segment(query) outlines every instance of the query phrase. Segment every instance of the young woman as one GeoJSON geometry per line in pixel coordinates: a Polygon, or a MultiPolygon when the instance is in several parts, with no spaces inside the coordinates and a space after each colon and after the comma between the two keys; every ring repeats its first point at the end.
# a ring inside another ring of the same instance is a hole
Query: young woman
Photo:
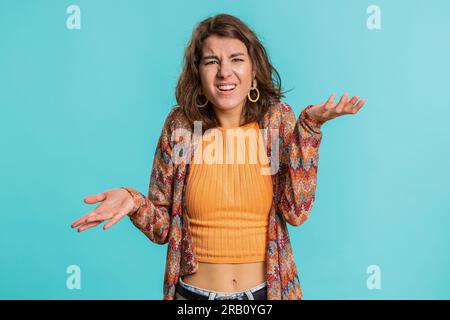
{"type": "Polygon", "coordinates": [[[271,64],[264,48],[255,34],[239,19],[231,15],[221,14],[202,21],[195,29],[185,52],[185,63],[176,88],[177,105],[171,110],[164,123],[155,154],[147,197],[132,188],[125,187],[112,189],[84,199],[87,204],[101,203],[95,209],[73,223],[71,227],[83,231],[108,220],[103,229],[107,229],[126,216],[153,242],[168,245],[164,286],[164,299],[302,299],[302,294],[286,223],[297,226],[303,223],[311,211],[315,197],[319,145],[322,137],[321,126],[327,121],[342,115],[357,113],[366,101],[356,96],[351,98],[344,94],[336,104],[334,94],[325,102],[304,108],[297,121],[291,106],[280,100],[283,96],[278,73],[271,64]]]}

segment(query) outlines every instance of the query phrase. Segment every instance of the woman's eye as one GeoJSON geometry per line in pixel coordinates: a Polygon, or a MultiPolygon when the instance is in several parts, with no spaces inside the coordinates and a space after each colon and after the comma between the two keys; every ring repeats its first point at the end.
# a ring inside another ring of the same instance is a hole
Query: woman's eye
{"type": "MultiPolygon", "coordinates": [[[[217,62],[216,60],[212,60],[204,64],[206,65],[213,64],[211,63],[215,63],[217,62]]],[[[231,61],[237,61],[241,62],[245,60],[239,58],[235,58],[231,61]]]]}

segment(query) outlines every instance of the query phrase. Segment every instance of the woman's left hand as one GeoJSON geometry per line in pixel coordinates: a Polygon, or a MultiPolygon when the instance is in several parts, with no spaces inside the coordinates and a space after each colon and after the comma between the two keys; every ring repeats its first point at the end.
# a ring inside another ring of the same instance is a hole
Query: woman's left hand
{"type": "Polygon", "coordinates": [[[346,92],[341,98],[338,103],[334,103],[335,94],[331,95],[327,101],[328,102],[318,104],[314,106],[307,110],[309,116],[315,120],[323,123],[327,121],[343,115],[350,114],[356,114],[361,108],[365,103],[365,99],[362,99],[357,102],[359,98],[358,96],[353,96],[350,100],[346,92]]]}

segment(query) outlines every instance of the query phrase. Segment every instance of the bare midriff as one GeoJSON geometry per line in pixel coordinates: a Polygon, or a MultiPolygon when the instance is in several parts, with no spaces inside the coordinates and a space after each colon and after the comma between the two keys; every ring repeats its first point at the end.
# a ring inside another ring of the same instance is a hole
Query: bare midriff
{"type": "Polygon", "coordinates": [[[211,263],[199,262],[199,267],[196,273],[183,276],[182,280],[186,283],[193,286],[213,291],[228,292],[234,292],[247,290],[260,284],[266,281],[266,264],[265,260],[260,262],[248,263],[211,263]]]}

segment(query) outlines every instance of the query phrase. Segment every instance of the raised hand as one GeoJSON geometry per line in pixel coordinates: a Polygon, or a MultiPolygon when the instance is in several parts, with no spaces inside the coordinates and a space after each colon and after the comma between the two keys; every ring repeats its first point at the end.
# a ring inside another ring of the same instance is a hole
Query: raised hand
{"type": "Polygon", "coordinates": [[[335,94],[331,95],[325,103],[321,103],[314,106],[307,110],[309,116],[315,120],[323,123],[327,121],[343,115],[350,114],[356,114],[361,108],[365,103],[365,99],[361,99],[358,103],[359,96],[353,96],[350,100],[346,92],[341,98],[338,103],[334,103],[335,94]]]}
{"type": "Polygon", "coordinates": [[[103,227],[104,231],[116,223],[125,216],[126,216],[133,211],[134,205],[133,199],[127,191],[121,188],[117,188],[106,191],[94,196],[89,196],[84,199],[84,202],[90,204],[101,202],[95,209],[72,223],[71,228],[79,227],[77,232],[80,232],[96,226],[106,220],[110,219],[103,227]]]}

